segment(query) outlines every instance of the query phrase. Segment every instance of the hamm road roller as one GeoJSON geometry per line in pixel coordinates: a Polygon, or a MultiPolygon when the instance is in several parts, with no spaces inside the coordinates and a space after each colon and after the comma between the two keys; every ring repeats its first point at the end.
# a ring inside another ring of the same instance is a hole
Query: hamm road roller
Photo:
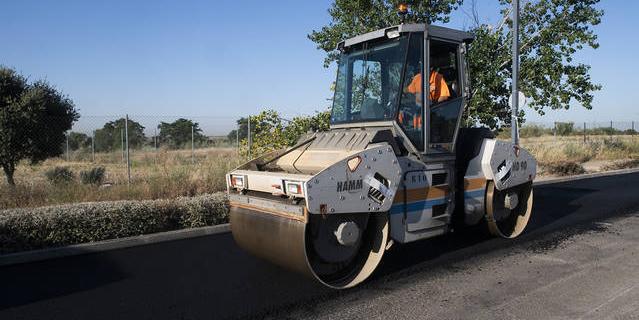
{"type": "Polygon", "coordinates": [[[461,118],[471,93],[465,54],[473,35],[465,32],[426,24],[401,24],[361,35],[341,42],[329,131],[310,133],[300,138],[296,145],[253,159],[227,174],[231,228],[234,239],[240,247],[271,262],[307,275],[332,288],[348,288],[361,283],[376,269],[384,253],[393,244],[402,244],[446,234],[456,228],[483,224],[496,237],[513,238],[522,233],[530,217],[533,199],[532,182],[536,173],[536,162],[529,152],[512,143],[496,140],[490,130],[479,128],[460,129],[461,118]]]}

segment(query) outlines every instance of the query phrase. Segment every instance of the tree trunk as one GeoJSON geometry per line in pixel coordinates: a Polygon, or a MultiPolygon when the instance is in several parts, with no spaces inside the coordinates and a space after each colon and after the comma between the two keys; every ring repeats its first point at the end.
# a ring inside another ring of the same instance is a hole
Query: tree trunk
{"type": "Polygon", "coordinates": [[[15,165],[7,164],[3,164],[2,166],[5,174],[6,176],[7,183],[11,186],[15,186],[14,176],[15,170],[15,165]]]}

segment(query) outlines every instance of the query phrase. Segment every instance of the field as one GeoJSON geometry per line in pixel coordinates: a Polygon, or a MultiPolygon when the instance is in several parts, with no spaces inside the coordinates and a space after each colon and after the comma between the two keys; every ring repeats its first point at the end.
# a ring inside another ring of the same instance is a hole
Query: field
{"type": "Polygon", "coordinates": [[[239,158],[234,148],[209,148],[205,149],[196,149],[192,160],[191,150],[131,150],[131,185],[128,184],[127,168],[120,152],[95,154],[95,162],[91,162],[91,155],[71,154],[71,161],[61,158],[50,159],[37,165],[30,165],[25,162],[19,166],[15,176],[17,186],[13,191],[4,180],[0,183],[0,209],[20,207],[32,207],[65,203],[116,200],[157,199],[174,198],[180,196],[190,196],[218,191],[225,189],[224,174],[239,164],[239,158]],[[80,183],[78,176],[82,170],[87,170],[100,165],[106,169],[106,176],[103,185],[88,185],[80,183]],[[53,184],[46,178],[45,173],[56,167],[67,167],[75,174],[72,182],[53,184]]]}
{"type": "MultiPolygon", "coordinates": [[[[224,173],[240,164],[240,159],[235,148],[206,148],[196,150],[192,159],[191,150],[132,150],[131,155],[131,185],[128,184],[127,171],[121,152],[102,153],[96,154],[94,163],[91,154],[77,152],[70,155],[70,162],[63,158],[51,159],[35,166],[24,162],[20,165],[16,174],[16,189],[10,189],[4,180],[0,184],[0,209],[20,207],[34,207],[65,203],[114,200],[161,199],[170,199],[182,196],[190,196],[225,190],[224,173]],[[99,165],[106,169],[106,177],[104,183],[99,186],[82,184],[78,176],[81,171],[90,169],[99,165]],[[56,167],[67,167],[75,174],[72,182],[53,184],[45,177],[45,173],[56,167]]],[[[589,136],[585,143],[582,136],[546,136],[522,138],[521,145],[533,153],[540,165],[539,175],[566,175],[639,166],[639,137],[628,135],[609,136],[605,135],[589,136]]]]}
{"type": "Polygon", "coordinates": [[[540,175],[564,175],[620,169],[639,166],[639,137],[630,135],[604,136],[587,136],[585,143],[583,136],[574,135],[572,136],[546,136],[526,138],[521,138],[521,145],[532,153],[538,161],[540,175]]]}

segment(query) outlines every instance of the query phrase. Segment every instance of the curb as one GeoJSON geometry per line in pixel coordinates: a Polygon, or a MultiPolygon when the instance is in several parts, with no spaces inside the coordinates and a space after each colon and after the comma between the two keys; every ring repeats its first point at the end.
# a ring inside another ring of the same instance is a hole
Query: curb
{"type": "Polygon", "coordinates": [[[164,242],[194,238],[231,232],[229,223],[218,225],[198,228],[178,230],[116,239],[107,240],[96,242],[79,244],[62,247],[20,252],[4,255],[0,255],[0,267],[59,258],[95,253],[113,250],[140,246],[164,242]]]}
{"type": "MultiPolygon", "coordinates": [[[[0,267],[65,257],[95,253],[140,246],[164,242],[201,237],[210,235],[230,233],[230,226],[229,223],[199,228],[178,230],[102,241],[97,242],[80,244],[61,247],[21,252],[4,255],[0,255],[0,267]]],[[[619,175],[639,172],[639,168],[631,168],[611,171],[556,178],[552,178],[536,181],[532,185],[537,186],[594,178],[619,175]]]]}
{"type": "Polygon", "coordinates": [[[562,177],[552,178],[534,181],[532,185],[537,186],[559,183],[563,182],[576,181],[585,179],[603,177],[620,175],[625,174],[635,173],[639,172],[639,168],[631,168],[627,169],[624,169],[593,173],[562,177]]]}

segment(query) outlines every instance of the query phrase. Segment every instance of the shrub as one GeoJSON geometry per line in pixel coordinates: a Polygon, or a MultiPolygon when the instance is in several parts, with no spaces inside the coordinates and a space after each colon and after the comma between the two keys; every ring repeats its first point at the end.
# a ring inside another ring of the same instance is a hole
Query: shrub
{"type": "Polygon", "coordinates": [[[68,183],[74,180],[74,172],[67,167],[57,167],[57,166],[52,169],[46,171],[45,174],[46,177],[51,183],[56,184],[68,183]]]}
{"type": "Polygon", "coordinates": [[[554,175],[565,176],[581,174],[585,173],[586,171],[582,165],[578,163],[570,161],[565,161],[561,162],[547,164],[545,166],[547,172],[554,175]]]}
{"type": "Polygon", "coordinates": [[[30,209],[12,209],[0,211],[0,254],[68,245],[180,229],[220,224],[228,221],[228,207],[225,195],[220,193],[187,198],[185,197],[172,200],[121,201],[105,202],[95,202],[45,207],[30,209]]]}
{"type": "Polygon", "coordinates": [[[564,146],[563,151],[568,161],[573,161],[579,163],[586,162],[590,160],[594,157],[594,151],[597,149],[590,148],[581,144],[569,143],[564,146]]]}
{"type": "Polygon", "coordinates": [[[573,134],[574,130],[574,123],[572,122],[556,122],[555,125],[556,131],[558,135],[563,136],[567,136],[573,134]]]}
{"type": "Polygon", "coordinates": [[[602,171],[615,170],[634,168],[639,167],[639,159],[631,159],[629,160],[612,162],[614,163],[607,165],[602,168],[602,171]]]}
{"type": "Polygon", "coordinates": [[[620,139],[616,138],[604,138],[603,143],[603,144],[607,149],[614,150],[624,150],[626,147],[624,143],[620,139]]]}
{"type": "Polygon", "coordinates": [[[521,127],[519,131],[520,137],[524,138],[525,137],[539,137],[545,134],[551,134],[548,130],[541,126],[532,124],[530,125],[526,125],[521,127]]]}
{"type": "Polygon", "coordinates": [[[95,167],[90,170],[80,172],[80,179],[83,184],[89,184],[100,185],[104,181],[105,173],[105,168],[100,166],[101,167],[95,167]]]}

